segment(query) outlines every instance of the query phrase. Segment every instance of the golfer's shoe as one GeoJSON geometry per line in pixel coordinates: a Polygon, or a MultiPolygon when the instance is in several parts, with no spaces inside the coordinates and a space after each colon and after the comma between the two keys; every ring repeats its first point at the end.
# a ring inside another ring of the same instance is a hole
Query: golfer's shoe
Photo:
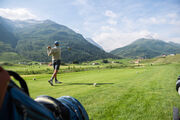
{"type": "Polygon", "coordinates": [[[47,81],[49,82],[52,87],[53,85],[53,81],[51,80],[47,81]]]}
{"type": "Polygon", "coordinates": [[[58,84],[63,83],[57,80],[54,82],[58,84]]]}

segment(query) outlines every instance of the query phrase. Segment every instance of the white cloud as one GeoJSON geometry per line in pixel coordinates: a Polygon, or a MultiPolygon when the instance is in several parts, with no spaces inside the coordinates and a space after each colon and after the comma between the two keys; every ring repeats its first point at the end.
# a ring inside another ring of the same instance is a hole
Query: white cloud
{"type": "Polygon", "coordinates": [[[146,30],[144,30],[137,32],[139,34],[136,34],[140,37],[154,39],[159,38],[159,35],[156,33],[152,33],[146,30]]]}
{"type": "Polygon", "coordinates": [[[78,5],[87,5],[87,0],[75,0],[73,3],[73,4],[78,5]]]}
{"type": "Polygon", "coordinates": [[[169,13],[169,15],[168,13],[166,17],[168,20],[168,24],[176,25],[179,26],[180,24],[180,15],[179,15],[176,13],[169,13]]]}
{"type": "Polygon", "coordinates": [[[116,25],[117,23],[117,21],[112,19],[109,19],[107,22],[112,25],[116,25]]]}
{"type": "Polygon", "coordinates": [[[106,10],[105,12],[105,16],[112,18],[116,18],[117,16],[117,14],[110,10],[106,10]]]}
{"type": "Polygon", "coordinates": [[[177,43],[180,43],[180,37],[175,37],[173,38],[169,38],[169,42],[170,41],[177,43]]]}
{"type": "Polygon", "coordinates": [[[175,13],[170,13],[166,15],[168,16],[166,17],[173,18],[177,18],[179,16],[175,13]]]}
{"type": "Polygon", "coordinates": [[[116,29],[112,27],[108,26],[101,26],[100,30],[103,32],[111,32],[116,31],[116,29]]]}
{"type": "Polygon", "coordinates": [[[0,16],[14,20],[22,20],[33,19],[37,19],[39,18],[31,13],[31,12],[24,8],[11,9],[5,8],[7,9],[0,8],[0,16]]]}
{"type": "Polygon", "coordinates": [[[176,25],[179,26],[180,24],[180,16],[176,13],[169,13],[169,14],[162,16],[155,17],[143,18],[138,19],[138,21],[136,21],[144,25],[151,25],[156,24],[154,25],[159,24],[157,25],[166,24],[176,25]]]}
{"type": "Polygon", "coordinates": [[[80,30],[77,28],[72,28],[71,26],[71,29],[77,33],[80,33],[80,30]]]}
{"type": "Polygon", "coordinates": [[[167,21],[168,20],[162,17],[157,18],[155,17],[152,17],[148,18],[141,18],[137,21],[143,24],[165,24],[167,21]]]}
{"type": "Polygon", "coordinates": [[[129,31],[133,30],[137,25],[136,22],[134,25],[134,20],[133,22],[130,18],[129,20],[126,16],[122,18],[121,21],[123,23],[124,27],[123,29],[129,31]]]}
{"type": "Polygon", "coordinates": [[[87,0],[76,0],[72,2],[72,5],[76,6],[78,10],[79,15],[84,16],[82,17],[87,17],[85,16],[89,17],[91,12],[95,11],[94,10],[93,6],[87,2],[89,1],[87,0]]]}
{"type": "Polygon", "coordinates": [[[117,24],[117,20],[114,20],[117,18],[117,14],[110,10],[106,10],[104,14],[106,16],[109,18],[107,21],[108,24],[112,25],[116,25],[117,24]]]}
{"type": "Polygon", "coordinates": [[[169,24],[176,25],[180,26],[180,20],[178,20],[172,19],[169,23],[169,24]]]}

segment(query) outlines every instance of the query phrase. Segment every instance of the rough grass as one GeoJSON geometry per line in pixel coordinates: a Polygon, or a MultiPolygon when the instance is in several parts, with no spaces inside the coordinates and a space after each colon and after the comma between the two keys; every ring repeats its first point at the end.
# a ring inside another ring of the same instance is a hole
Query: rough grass
{"type": "Polygon", "coordinates": [[[33,98],[40,95],[48,95],[56,98],[62,96],[68,95],[77,98],[83,105],[87,111],[89,115],[90,119],[97,120],[167,120],[172,119],[172,112],[173,106],[180,108],[180,97],[175,90],[175,86],[176,80],[180,72],[180,64],[168,64],[166,65],[148,66],[133,68],[115,69],[96,69],[88,71],[75,72],[59,74],[58,76],[63,83],[61,84],[57,84],[54,86],[50,86],[48,82],[47,82],[51,76],[51,74],[23,75],[21,76],[26,80],[29,87],[30,93],[33,98]],[[93,83],[97,83],[96,87],[93,86],[93,83]],[[34,77],[37,80],[33,80],[34,77]]]}

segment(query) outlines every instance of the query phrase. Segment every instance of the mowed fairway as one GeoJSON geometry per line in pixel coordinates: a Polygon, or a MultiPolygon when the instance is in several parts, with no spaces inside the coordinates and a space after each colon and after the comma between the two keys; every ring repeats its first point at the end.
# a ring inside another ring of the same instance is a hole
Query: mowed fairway
{"type": "Polygon", "coordinates": [[[169,65],[149,66],[134,68],[112,69],[105,69],[77,72],[59,74],[58,76],[63,83],[61,84],[57,84],[54,86],[50,86],[48,81],[52,74],[25,75],[22,75],[25,80],[26,80],[29,87],[31,97],[35,98],[40,95],[48,95],[56,98],[62,96],[72,96],[79,100],[83,105],[87,111],[89,115],[90,119],[97,120],[168,120],[172,119],[173,106],[180,108],[180,97],[175,90],[175,86],[178,75],[180,75],[180,64],[167,64],[169,65]],[[93,83],[97,83],[96,87],[93,86],[93,83]],[[34,77],[37,80],[33,80],[34,77]]]}

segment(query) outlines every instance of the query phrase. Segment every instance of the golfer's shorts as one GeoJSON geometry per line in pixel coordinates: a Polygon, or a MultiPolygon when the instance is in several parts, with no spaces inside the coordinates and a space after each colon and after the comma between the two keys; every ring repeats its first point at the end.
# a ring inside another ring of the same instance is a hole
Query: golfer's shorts
{"type": "Polygon", "coordinates": [[[61,64],[61,60],[53,60],[52,63],[53,67],[55,70],[59,70],[60,64],[61,64]]]}

